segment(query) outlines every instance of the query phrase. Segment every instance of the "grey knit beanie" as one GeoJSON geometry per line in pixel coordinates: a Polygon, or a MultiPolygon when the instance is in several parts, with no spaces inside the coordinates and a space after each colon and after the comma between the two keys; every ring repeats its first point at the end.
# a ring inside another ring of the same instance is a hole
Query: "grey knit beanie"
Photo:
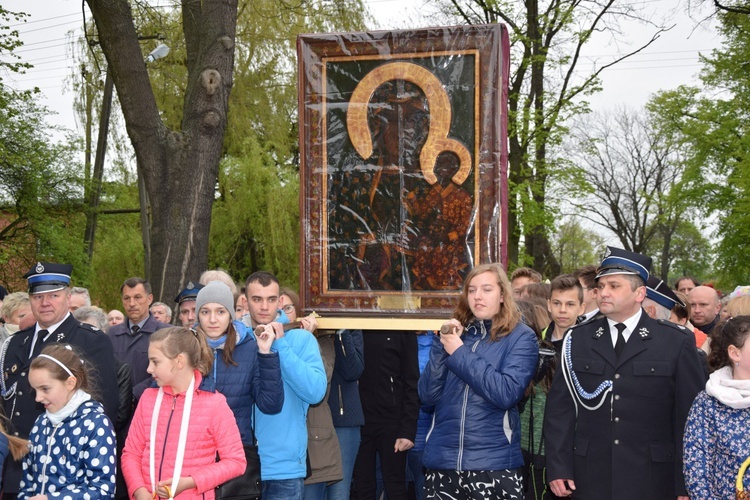
{"type": "Polygon", "coordinates": [[[203,288],[199,292],[196,299],[196,314],[198,314],[202,306],[208,303],[217,303],[225,307],[232,317],[234,317],[234,298],[228,286],[224,283],[220,281],[211,281],[203,288]]]}

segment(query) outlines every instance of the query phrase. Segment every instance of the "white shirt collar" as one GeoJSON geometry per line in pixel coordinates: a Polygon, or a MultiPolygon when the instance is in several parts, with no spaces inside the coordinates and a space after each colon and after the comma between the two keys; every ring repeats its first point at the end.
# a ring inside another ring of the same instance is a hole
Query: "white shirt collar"
{"type": "MultiPolygon", "coordinates": [[[[630,336],[635,330],[641,318],[643,312],[642,308],[639,308],[636,314],[625,320],[625,321],[620,322],[626,325],[626,329],[623,333],[623,336],[626,342],[629,340],[630,336]]],[[[621,323],[608,318],[607,319],[610,329],[613,346],[616,344],[618,333],[618,329],[614,326],[619,323],[621,323]]]]}
{"type": "Polygon", "coordinates": [[[595,308],[595,309],[587,313],[584,313],[585,320],[583,321],[587,321],[594,317],[595,315],[599,313],[599,309],[597,308],[595,308]]]}
{"type": "Polygon", "coordinates": [[[61,321],[55,324],[54,324],[47,328],[41,328],[38,322],[35,325],[35,338],[36,336],[40,330],[46,329],[49,333],[47,337],[56,331],[57,328],[70,316],[70,312],[68,312],[61,321]]]}

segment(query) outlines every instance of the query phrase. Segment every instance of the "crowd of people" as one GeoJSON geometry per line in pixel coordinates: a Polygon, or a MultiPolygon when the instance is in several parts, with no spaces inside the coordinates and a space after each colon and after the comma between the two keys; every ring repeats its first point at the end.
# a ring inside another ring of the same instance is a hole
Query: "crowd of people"
{"type": "Polygon", "coordinates": [[[267,499],[556,499],[699,499],[732,498],[747,485],[742,475],[750,458],[750,299],[750,287],[739,287],[727,296],[691,278],[681,278],[672,287],[650,274],[650,257],[610,247],[601,262],[546,281],[534,269],[518,268],[509,276],[500,264],[482,264],[467,272],[453,317],[435,332],[320,329],[314,314],[304,316],[298,295],[267,272],[256,272],[239,285],[223,270],[210,270],[179,292],[173,306],[154,300],[149,282],[134,276],[120,287],[123,311],[97,308],[85,288],[71,286],[71,265],[38,262],[26,274],[28,291],[9,293],[0,287],[0,361],[3,416],[0,437],[3,499],[214,498],[218,486],[244,473],[256,448],[260,463],[260,497],[267,499]]]}

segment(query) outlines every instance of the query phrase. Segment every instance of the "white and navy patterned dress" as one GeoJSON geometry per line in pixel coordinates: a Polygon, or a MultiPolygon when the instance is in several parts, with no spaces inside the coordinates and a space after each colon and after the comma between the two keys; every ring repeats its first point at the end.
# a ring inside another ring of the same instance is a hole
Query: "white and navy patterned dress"
{"type": "Polygon", "coordinates": [[[113,499],[115,494],[116,452],[114,430],[100,403],[90,400],[81,404],[76,411],[55,427],[44,412],[38,417],[31,431],[30,438],[30,451],[23,464],[23,475],[18,496],[19,499],[26,499],[43,492],[51,499],[80,500],[113,499]]]}
{"type": "MultiPolygon", "coordinates": [[[[735,480],[739,469],[744,460],[750,456],[750,409],[736,409],[726,405],[703,391],[696,398],[692,406],[686,424],[684,443],[684,469],[686,486],[691,499],[735,499],[735,480]]],[[[746,475],[744,485],[747,491],[750,481],[746,475]]]]}

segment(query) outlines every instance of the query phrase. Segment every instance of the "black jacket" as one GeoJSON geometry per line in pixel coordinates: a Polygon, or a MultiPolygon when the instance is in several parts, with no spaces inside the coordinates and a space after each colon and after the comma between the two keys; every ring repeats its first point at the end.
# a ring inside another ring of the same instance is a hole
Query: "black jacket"
{"type": "Polygon", "coordinates": [[[359,380],[359,390],[366,425],[395,426],[399,428],[398,437],[414,441],[420,405],[417,388],[419,377],[417,335],[413,332],[389,331],[364,331],[364,370],[359,380]]]}
{"type": "MultiPolygon", "coordinates": [[[[44,412],[43,406],[35,401],[35,393],[28,381],[27,375],[32,360],[29,359],[31,343],[35,330],[35,325],[13,335],[8,342],[4,355],[2,368],[5,386],[9,393],[4,395],[3,404],[5,414],[11,421],[10,433],[27,439],[37,416],[44,412]],[[16,383],[15,392],[11,389],[16,383]]],[[[119,401],[115,360],[111,341],[106,334],[89,325],[80,323],[69,313],[62,324],[52,333],[44,344],[66,343],[76,347],[95,368],[95,383],[103,404],[106,414],[113,423],[117,421],[119,401]]],[[[21,477],[21,462],[9,461],[3,489],[8,493],[17,493],[21,477]]]]}
{"type": "Polygon", "coordinates": [[[686,419],[694,398],[705,387],[705,377],[696,351],[694,335],[691,331],[667,321],[656,321],[643,312],[618,361],[615,355],[608,322],[604,317],[573,327],[570,333],[570,357],[564,347],[561,363],[570,362],[580,387],[591,394],[605,381],[612,381],[612,392],[582,402],[593,408],[604,398],[603,404],[593,411],[578,405],[578,413],[564,378],[564,366],[558,367],[547,398],[544,422],[544,434],[548,480],[573,479],[577,488],[572,498],[589,500],[612,499],[662,500],[686,494],[682,471],[683,432],[686,419]]]}

